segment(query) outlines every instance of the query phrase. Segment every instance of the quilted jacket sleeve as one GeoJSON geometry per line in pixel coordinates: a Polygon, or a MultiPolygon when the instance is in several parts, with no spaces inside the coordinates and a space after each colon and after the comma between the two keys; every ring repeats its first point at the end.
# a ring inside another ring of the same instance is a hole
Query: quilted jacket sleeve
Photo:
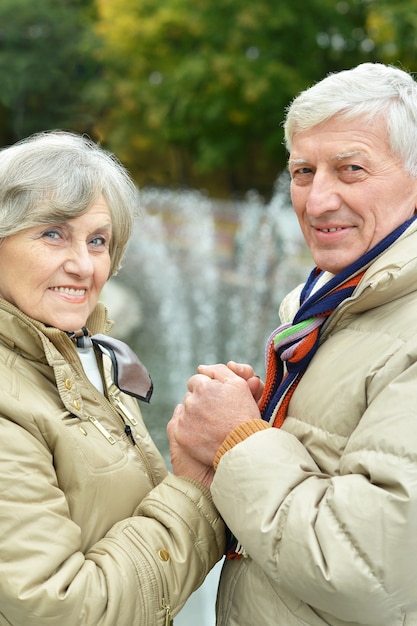
{"type": "Polygon", "coordinates": [[[417,363],[404,367],[410,347],[405,346],[373,380],[368,389],[369,404],[341,455],[338,472],[332,475],[321,471],[305,445],[292,433],[272,428],[252,435],[225,453],[220,460],[212,487],[214,500],[225,520],[251,558],[263,569],[277,595],[283,590],[320,611],[350,623],[399,625],[404,623],[404,614],[416,610],[417,546],[417,418],[417,363]]]}
{"type": "Polygon", "coordinates": [[[162,626],[169,615],[177,612],[194,589],[199,586],[210,569],[223,554],[224,528],[208,492],[191,482],[169,475],[144,498],[130,517],[112,525],[102,539],[94,543],[86,553],[82,552],[80,529],[71,519],[67,501],[57,483],[53,458],[45,445],[29,431],[6,419],[0,419],[0,624],[16,626],[75,626],[130,626],[134,624],[146,626],[162,626]]]}

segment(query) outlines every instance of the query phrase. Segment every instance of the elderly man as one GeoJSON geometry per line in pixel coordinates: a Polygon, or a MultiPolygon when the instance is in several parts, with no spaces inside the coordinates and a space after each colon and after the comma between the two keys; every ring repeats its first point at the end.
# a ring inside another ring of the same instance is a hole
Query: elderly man
{"type": "Polygon", "coordinates": [[[285,298],[280,309],[280,325],[271,335],[267,348],[268,359],[265,388],[247,364],[201,366],[188,383],[188,392],[175,411],[168,428],[175,472],[209,481],[216,506],[230,529],[231,539],[220,582],[217,609],[217,626],[348,626],[394,626],[417,624],[417,284],[417,85],[407,72],[385,65],[368,63],[327,77],[299,95],[289,107],[285,123],[293,206],[316,266],[305,283],[285,298]]]}

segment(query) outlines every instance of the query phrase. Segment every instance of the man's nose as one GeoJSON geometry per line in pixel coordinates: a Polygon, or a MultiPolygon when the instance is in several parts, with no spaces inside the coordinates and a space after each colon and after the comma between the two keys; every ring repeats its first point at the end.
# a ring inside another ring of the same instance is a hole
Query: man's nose
{"type": "Polygon", "coordinates": [[[337,189],[336,182],[330,175],[322,173],[316,172],[307,198],[306,207],[308,214],[312,216],[319,216],[328,211],[335,211],[340,208],[341,202],[339,194],[337,189]]]}

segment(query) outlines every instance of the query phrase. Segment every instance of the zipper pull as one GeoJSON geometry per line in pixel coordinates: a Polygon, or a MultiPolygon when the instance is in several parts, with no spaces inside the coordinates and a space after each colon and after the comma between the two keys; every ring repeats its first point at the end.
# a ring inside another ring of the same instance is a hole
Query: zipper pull
{"type": "Polygon", "coordinates": [[[116,440],[94,416],[88,415],[88,419],[97,429],[107,440],[113,446],[116,442],[116,440]]]}
{"type": "Polygon", "coordinates": [[[125,424],[125,432],[131,441],[133,445],[136,445],[136,442],[133,435],[133,432],[129,424],[125,424]]]}
{"type": "Polygon", "coordinates": [[[119,398],[117,393],[111,388],[109,392],[110,397],[113,399],[114,403],[117,407],[120,410],[133,426],[137,426],[138,422],[135,416],[131,413],[127,407],[123,405],[123,404],[119,398]]]}
{"type": "Polygon", "coordinates": [[[171,618],[171,612],[170,607],[166,602],[164,597],[162,600],[162,607],[165,611],[166,615],[165,616],[165,626],[173,626],[173,621],[171,618]]]}

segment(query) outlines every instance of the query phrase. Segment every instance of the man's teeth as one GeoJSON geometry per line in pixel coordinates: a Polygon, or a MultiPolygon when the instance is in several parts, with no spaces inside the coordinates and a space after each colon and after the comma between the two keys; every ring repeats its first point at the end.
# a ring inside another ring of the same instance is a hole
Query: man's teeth
{"type": "Polygon", "coordinates": [[[79,289],[60,287],[53,287],[52,289],[57,292],[64,293],[72,295],[76,295],[80,296],[85,294],[85,289],[79,289]]]}
{"type": "Polygon", "coordinates": [[[340,227],[334,227],[336,228],[332,228],[326,229],[327,228],[319,229],[323,232],[334,232],[342,230],[342,228],[340,227]]]}

